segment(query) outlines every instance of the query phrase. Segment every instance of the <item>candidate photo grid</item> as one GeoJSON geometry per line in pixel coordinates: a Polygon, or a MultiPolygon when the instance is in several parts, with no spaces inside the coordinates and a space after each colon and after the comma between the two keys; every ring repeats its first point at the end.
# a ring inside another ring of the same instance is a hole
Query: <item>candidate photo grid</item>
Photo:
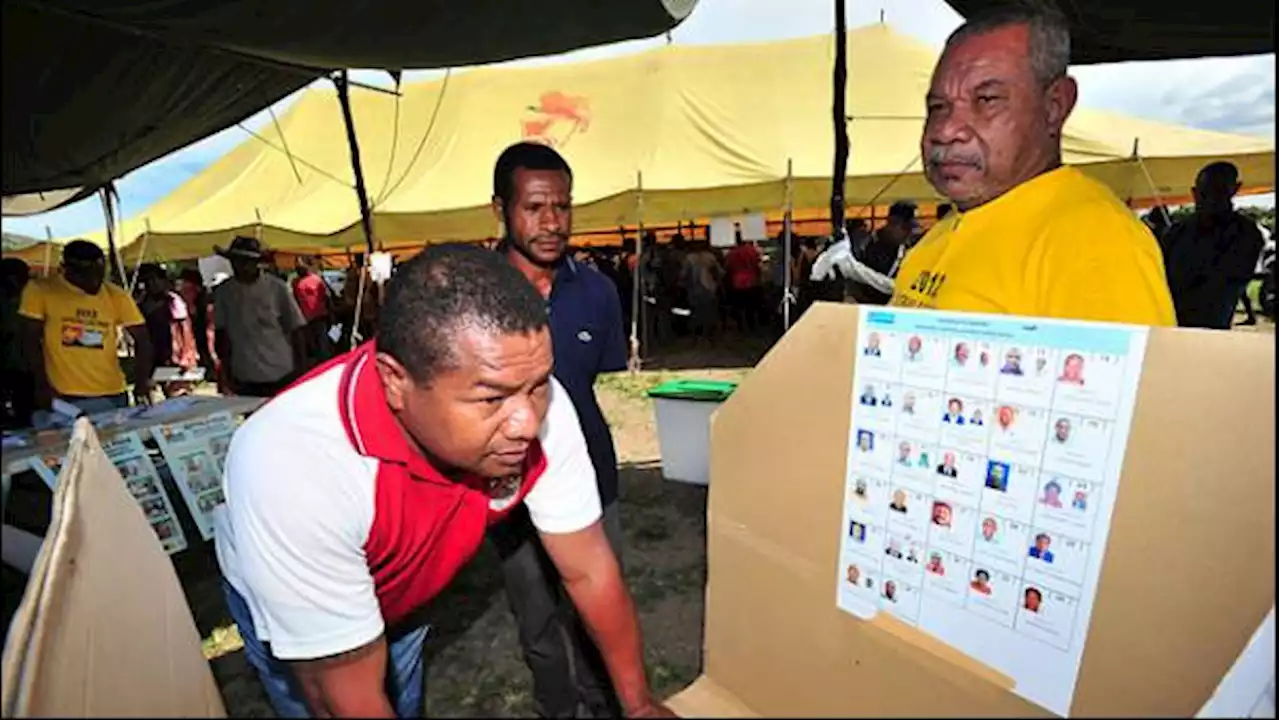
{"type": "Polygon", "coordinates": [[[917,621],[921,596],[939,599],[1061,650],[1070,647],[1078,605],[1089,564],[1094,510],[1102,494],[1123,364],[1123,357],[959,337],[940,338],[922,333],[894,333],[876,330],[861,340],[854,385],[846,533],[841,556],[857,567],[857,595],[906,620],[917,621]]]}

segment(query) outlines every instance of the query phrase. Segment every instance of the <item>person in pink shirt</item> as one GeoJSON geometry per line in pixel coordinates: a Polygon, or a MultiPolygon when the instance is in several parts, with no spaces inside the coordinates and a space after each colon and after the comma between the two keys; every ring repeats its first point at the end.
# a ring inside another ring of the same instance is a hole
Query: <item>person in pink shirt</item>
{"type": "MultiPolygon", "coordinates": [[[[152,366],[176,368],[185,372],[199,365],[199,357],[196,346],[191,315],[183,298],[173,290],[173,284],[167,272],[159,264],[145,263],[138,267],[136,299],[140,311],[143,315],[151,339],[154,356],[152,366]]],[[[167,398],[187,394],[192,386],[188,381],[173,380],[165,382],[160,386],[167,398]]]]}
{"type": "Polygon", "coordinates": [[[309,363],[313,365],[326,361],[332,354],[332,344],[328,333],[333,314],[333,301],[329,288],[319,273],[315,272],[313,268],[314,261],[307,257],[298,257],[296,264],[297,275],[293,284],[293,294],[306,322],[307,351],[309,363]]]}
{"type": "Polygon", "coordinates": [[[740,227],[735,232],[735,245],[726,255],[725,262],[728,285],[729,309],[739,329],[745,332],[755,332],[762,308],[761,265],[761,256],[755,245],[744,241],[740,227]]]}

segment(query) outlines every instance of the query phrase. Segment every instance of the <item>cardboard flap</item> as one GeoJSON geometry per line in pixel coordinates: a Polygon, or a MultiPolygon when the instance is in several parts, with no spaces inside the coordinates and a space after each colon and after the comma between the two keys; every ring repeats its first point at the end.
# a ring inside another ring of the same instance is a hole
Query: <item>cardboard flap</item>
{"type": "Polygon", "coordinates": [[[727,692],[713,681],[703,675],[691,685],[665,702],[669,708],[681,717],[746,718],[760,717],[741,704],[732,694],[727,692]]]}
{"type": "Polygon", "coordinates": [[[78,420],[54,496],[52,521],[5,644],[3,662],[3,716],[8,717],[51,716],[226,717],[221,696],[201,649],[201,640],[171,563],[113,464],[105,455],[88,419],[78,420]]]}
{"type": "Polygon", "coordinates": [[[1075,715],[1137,715],[1192,716],[1202,707],[1273,605],[1276,597],[1276,356],[1273,336],[1202,330],[1158,330],[1150,335],[1111,531],[1073,709],[1075,715]]]}
{"type": "MultiPolygon", "coordinates": [[[[1010,692],[1011,680],[920,631],[882,614],[866,622],[836,608],[836,583],[858,308],[820,303],[813,306],[720,409],[713,421],[708,543],[709,577],[704,682],[759,716],[1045,716],[1050,713],[1010,692]]],[[[1275,554],[1274,406],[1257,398],[1275,398],[1275,350],[1269,337],[1169,330],[1152,332],[1109,545],[1074,701],[1072,715],[1193,715],[1209,696],[1274,601],[1275,554]]]]}

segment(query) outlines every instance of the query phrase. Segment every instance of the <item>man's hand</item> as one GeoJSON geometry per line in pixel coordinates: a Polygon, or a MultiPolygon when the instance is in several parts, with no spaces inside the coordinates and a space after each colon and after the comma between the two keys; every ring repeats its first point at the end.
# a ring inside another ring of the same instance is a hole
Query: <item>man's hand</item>
{"type": "Polygon", "coordinates": [[[561,575],[564,585],[582,620],[601,653],[624,713],[629,717],[671,717],[670,712],[652,698],[645,674],[639,625],[632,600],[625,586],[616,557],[603,530],[601,522],[597,521],[585,529],[572,533],[540,535],[545,549],[561,575]]]}
{"type": "Polygon", "coordinates": [[[44,339],[44,321],[21,316],[20,321],[20,346],[22,358],[33,380],[33,400],[35,409],[50,410],[55,393],[49,381],[45,364],[43,347],[44,339]]]}
{"type": "Polygon", "coordinates": [[[651,702],[641,707],[627,712],[627,717],[632,718],[674,718],[679,717],[663,703],[651,702]]]}
{"type": "Polygon", "coordinates": [[[33,401],[34,409],[41,410],[51,410],[55,393],[46,376],[42,372],[33,378],[33,401]]]}
{"type": "Polygon", "coordinates": [[[150,335],[147,333],[145,325],[135,325],[125,328],[133,341],[134,351],[134,393],[136,402],[150,404],[150,393],[154,356],[150,335]]]}

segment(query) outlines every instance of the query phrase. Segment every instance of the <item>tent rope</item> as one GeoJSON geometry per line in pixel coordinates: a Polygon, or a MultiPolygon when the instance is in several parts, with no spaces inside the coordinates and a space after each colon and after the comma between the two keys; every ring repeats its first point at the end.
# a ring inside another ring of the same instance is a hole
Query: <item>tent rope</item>
{"type": "Polygon", "coordinates": [[[387,191],[390,181],[398,146],[401,112],[401,75],[395,75],[396,87],[391,144],[386,170],[377,196],[372,200],[375,207],[387,196],[387,191]]]}
{"type": "Polygon", "coordinates": [[[270,117],[280,139],[281,144],[287,157],[296,180],[299,185],[303,184],[303,180],[294,157],[288,146],[287,139],[280,124],[272,106],[268,105],[267,110],[270,117]]]}
{"type": "Polygon", "coordinates": [[[238,127],[252,137],[258,140],[278,152],[282,152],[308,168],[348,189],[354,189],[354,185],[345,181],[300,157],[293,156],[286,150],[281,149],[268,139],[260,134],[248,128],[242,123],[236,123],[238,127]]]}
{"type": "Polygon", "coordinates": [[[398,179],[374,205],[376,207],[378,203],[390,197],[407,178],[411,170],[418,160],[428,140],[431,136],[438,119],[443,100],[447,92],[452,74],[452,68],[447,68],[440,89],[429,123],[422,137],[409,162],[398,179]]]}

